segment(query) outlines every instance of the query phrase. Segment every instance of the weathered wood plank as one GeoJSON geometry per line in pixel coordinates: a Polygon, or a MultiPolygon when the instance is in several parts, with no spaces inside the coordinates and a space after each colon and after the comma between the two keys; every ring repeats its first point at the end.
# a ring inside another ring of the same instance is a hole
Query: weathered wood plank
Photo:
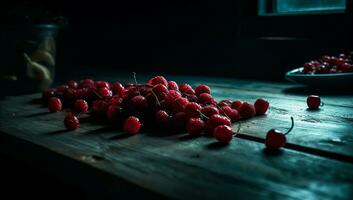
{"type": "Polygon", "coordinates": [[[30,96],[5,98],[0,104],[0,131],[25,140],[55,152],[109,173],[118,179],[122,179],[142,187],[169,197],[181,199],[190,198],[197,198],[212,199],[219,198],[232,199],[239,197],[251,199],[266,198],[272,198],[305,199],[309,198],[320,199],[351,199],[353,195],[353,164],[341,162],[290,150],[284,150],[280,155],[272,156],[263,154],[263,144],[236,138],[230,145],[222,147],[215,144],[213,139],[205,137],[189,138],[182,135],[172,135],[162,136],[149,133],[144,133],[130,137],[125,137],[117,131],[108,129],[100,125],[84,124],[78,130],[70,132],[64,131],[62,121],[64,113],[47,113],[46,108],[27,103],[35,96],[30,96]]]}

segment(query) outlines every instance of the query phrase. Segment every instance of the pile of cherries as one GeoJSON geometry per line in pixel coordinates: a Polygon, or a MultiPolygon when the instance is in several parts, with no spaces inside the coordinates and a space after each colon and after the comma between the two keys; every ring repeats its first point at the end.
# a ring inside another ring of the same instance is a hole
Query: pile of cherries
{"type": "Polygon", "coordinates": [[[303,69],[300,73],[307,74],[327,74],[340,73],[344,73],[353,72],[353,66],[352,61],[353,53],[350,53],[350,55],[341,53],[338,57],[332,56],[323,56],[321,59],[308,62],[304,64],[304,68],[303,69]]]}
{"type": "Polygon", "coordinates": [[[79,118],[82,113],[97,121],[109,123],[128,134],[137,134],[140,130],[142,126],[157,129],[165,129],[180,132],[186,131],[191,135],[209,134],[214,136],[220,143],[229,143],[232,139],[235,133],[232,131],[231,124],[242,119],[248,119],[257,115],[261,115],[265,114],[269,106],[269,102],[261,98],[257,99],[254,104],[248,102],[225,100],[218,102],[211,96],[211,89],[207,85],[201,84],[193,88],[189,84],[185,83],[179,85],[174,81],[168,81],[162,76],[157,76],[151,79],[145,84],[138,84],[135,76],[135,83],[130,83],[123,85],[119,82],[111,83],[104,81],[95,81],[91,79],[85,79],[78,82],[72,80],[63,85],[47,90],[42,93],[42,97],[50,112],[58,112],[64,109],[70,112],[64,117],[64,124],[67,129],[73,130],[79,127],[80,122],[79,118]]]}

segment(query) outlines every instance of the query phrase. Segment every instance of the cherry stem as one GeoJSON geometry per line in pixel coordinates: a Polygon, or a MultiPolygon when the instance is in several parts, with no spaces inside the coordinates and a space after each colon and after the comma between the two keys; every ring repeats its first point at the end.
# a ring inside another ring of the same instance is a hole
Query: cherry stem
{"type": "Polygon", "coordinates": [[[232,134],[235,136],[235,135],[239,134],[241,128],[241,124],[240,121],[236,132],[232,134]]]}
{"type": "Polygon", "coordinates": [[[226,117],[230,119],[230,118],[224,111],[221,107],[216,104],[216,107],[221,110],[226,117]]]}
{"type": "Polygon", "coordinates": [[[157,101],[159,107],[161,107],[160,101],[159,100],[157,96],[151,88],[151,93],[153,94],[157,101]]]}
{"type": "Polygon", "coordinates": [[[210,118],[205,115],[199,110],[196,111],[200,114],[200,115],[208,120],[210,118]]]}
{"type": "Polygon", "coordinates": [[[104,99],[103,98],[94,88],[93,91],[100,99],[104,99]]]}
{"type": "Polygon", "coordinates": [[[286,133],[283,134],[286,135],[290,132],[291,132],[294,127],[294,119],[295,118],[291,117],[291,126],[286,133]]]}
{"type": "MultiPolygon", "coordinates": [[[[138,86],[138,83],[136,78],[136,74],[137,73],[133,72],[133,75],[136,86],[138,86]]],[[[139,89],[138,87],[138,92],[141,97],[141,94],[139,90],[139,89]]]]}

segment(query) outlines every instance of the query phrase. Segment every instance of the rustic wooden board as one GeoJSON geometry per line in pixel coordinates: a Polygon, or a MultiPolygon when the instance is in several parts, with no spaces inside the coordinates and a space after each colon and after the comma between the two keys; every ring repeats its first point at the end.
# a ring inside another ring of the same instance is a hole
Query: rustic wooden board
{"type": "MultiPolygon", "coordinates": [[[[131,137],[127,137],[121,133],[98,124],[94,125],[85,123],[77,130],[69,132],[65,131],[62,123],[64,113],[48,113],[47,109],[33,103],[33,99],[39,94],[16,97],[7,97],[0,101],[0,133],[17,137],[55,153],[59,155],[63,155],[101,171],[111,174],[112,179],[121,179],[165,196],[179,199],[194,198],[214,199],[219,198],[232,199],[239,197],[250,199],[268,198],[309,199],[353,199],[353,165],[348,162],[343,162],[287,149],[283,151],[278,155],[268,155],[263,152],[263,144],[256,142],[237,138],[228,146],[218,146],[214,139],[206,137],[190,138],[183,135],[167,135],[163,136],[150,133],[143,133],[131,137]]],[[[277,122],[282,117],[272,111],[263,119],[253,119],[254,124],[276,115],[276,121],[274,125],[281,125],[277,122]]],[[[58,165],[55,154],[44,167],[51,167],[52,163],[58,165]]],[[[296,129],[291,140],[295,137],[304,136],[296,129]]],[[[62,174],[68,173],[69,166],[62,166],[62,174]]],[[[251,129],[246,127],[250,121],[245,123],[243,131],[248,133],[251,129]]],[[[332,148],[345,148],[335,143],[332,143],[332,148]]],[[[287,124],[287,119],[283,119],[283,126],[287,124]]],[[[288,119],[288,113],[282,114],[288,119]]],[[[297,126],[306,126],[304,122],[297,126]]],[[[29,156],[36,157],[35,153],[29,156]]],[[[216,88],[215,93],[219,94],[216,88]]]]}

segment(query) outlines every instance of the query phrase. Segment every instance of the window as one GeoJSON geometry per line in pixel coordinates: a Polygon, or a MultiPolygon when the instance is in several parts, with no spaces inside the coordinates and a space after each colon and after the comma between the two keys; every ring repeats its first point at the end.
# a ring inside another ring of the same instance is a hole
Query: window
{"type": "Polygon", "coordinates": [[[327,13],[344,13],[346,8],[346,0],[259,0],[259,7],[258,11],[259,15],[283,15],[304,14],[327,13]]]}

